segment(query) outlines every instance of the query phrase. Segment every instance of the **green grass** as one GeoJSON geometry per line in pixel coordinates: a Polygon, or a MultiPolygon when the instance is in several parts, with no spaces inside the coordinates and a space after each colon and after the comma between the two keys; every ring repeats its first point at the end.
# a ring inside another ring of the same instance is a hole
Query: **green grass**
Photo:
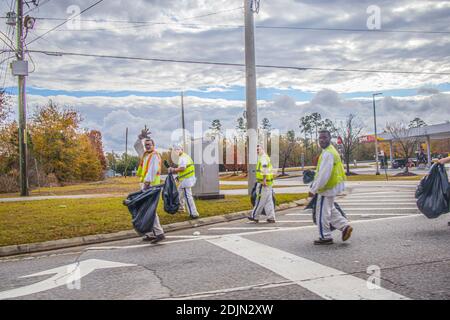
{"type": "MultiPolygon", "coordinates": [[[[85,194],[127,194],[139,190],[139,179],[135,177],[108,178],[102,181],[87,183],[82,183],[69,185],[58,187],[46,187],[32,190],[30,194],[32,196],[72,195],[85,194]]],[[[19,193],[0,195],[0,197],[18,197],[19,193]]]]}
{"type": "MultiPolygon", "coordinates": [[[[80,199],[68,199],[29,201],[6,203],[0,203],[0,246],[38,242],[89,235],[114,232],[132,229],[130,212],[122,203],[123,197],[116,197],[112,198],[80,199]]],[[[249,196],[226,196],[226,199],[214,200],[197,200],[196,204],[201,217],[213,216],[251,209],[249,196]]],[[[164,212],[161,200],[158,207],[158,212],[162,225],[166,224],[188,220],[187,214],[180,214],[170,215],[164,212]]],[[[276,194],[278,204],[289,202],[300,199],[305,198],[307,194],[276,194]]]]}

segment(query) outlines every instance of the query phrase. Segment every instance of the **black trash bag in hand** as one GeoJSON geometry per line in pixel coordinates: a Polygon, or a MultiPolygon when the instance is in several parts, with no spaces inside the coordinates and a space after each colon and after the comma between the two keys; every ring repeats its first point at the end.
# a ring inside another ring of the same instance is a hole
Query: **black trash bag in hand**
{"type": "Polygon", "coordinates": [[[131,213],[132,219],[132,223],[134,228],[138,234],[143,235],[152,231],[153,229],[154,222],[162,188],[162,185],[154,187],[151,187],[147,190],[135,192],[128,195],[127,199],[123,201],[123,204],[128,207],[129,212],[131,213]]]}
{"type": "MultiPolygon", "coordinates": [[[[314,196],[304,209],[304,210],[311,209],[312,209],[312,219],[314,224],[317,224],[316,219],[316,208],[317,204],[318,194],[315,194],[314,196]]],[[[345,214],[341,208],[338,203],[334,202],[334,206],[343,217],[347,218],[345,214]]],[[[336,229],[333,225],[330,224],[330,230],[332,231],[336,229]]]]}
{"type": "Polygon", "coordinates": [[[311,170],[305,170],[303,173],[303,182],[304,184],[308,184],[312,182],[313,181],[315,176],[315,172],[311,170]]]}
{"type": "Polygon", "coordinates": [[[180,206],[179,195],[176,185],[176,183],[172,173],[169,173],[165,181],[163,192],[164,209],[167,213],[172,214],[174,214],[178,212],[180,206]]]}
{"type": "Polygon", "coordinates": [[[447,175],[444,165],[437,163],[432,165],[428,174],[422,178],[417,187],[415,195],[417,200],[416,202],[419,209],[426,217],[431,219],[436,218],[442,214],[449,212],[449,205],[450,201],[448,176],[447,175]]]}
{"type": "MultiPolygon", "coordinates": [[[[257,196],[257,192],[256,187],[257,189],[257,183],[255,183],[252,189],[251,194],[251,201],[252,207],[255,207],[256,200],[257,196]]],[[[275,194],[276,193],[272,192],[272,198],[274,206],[275,207],[276,205],[276,201],[275,194]]],[[[261,215],[266,215],[265,210],[264,208],[261,213],[261,215]]]]}

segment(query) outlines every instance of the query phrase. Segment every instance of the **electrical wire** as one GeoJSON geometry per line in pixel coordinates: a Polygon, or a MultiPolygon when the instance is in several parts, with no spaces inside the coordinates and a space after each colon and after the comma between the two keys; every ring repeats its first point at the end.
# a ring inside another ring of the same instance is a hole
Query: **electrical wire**
{"type": "Polygon", "coordinates": [[[40,0],[37,5],[31,9],[24,13],[24,15],[26,15],[31,12],[37,9],[38,9],[46,4],[50,1],[52,0],[44,0],[41,4],[40,0]]]}
{"type": "Polygon", "coordinates": [[[105,0],[99,0],[90,6],[82,10],[81,12],[74,16],[66,20],[60,24],[53,28],[43,34],[40,35],[29,42],[26,44],[28,45],[38,40],[51,32],[56,29],[60,27],[70,21],[79,16],[85,12],[91,9],[99,4],[105,0]]]}
{"type": "MultiPolygon", "coordinates": [[[[210,65],[229,66],[238,67],[245,67],[245,64],[239,63],[217,62],[190,60],[164,59],[156,58],[133,57],[127,56],[105,55],[70,52],[49,51],[41,50],[28,50],[29,52],[42,53],[47,55],[60,56],[76,56],[100,58],[131,60],[161,62],[178,63],[195,64],[210,65]]],[[[291,70],[304,71],[308,70],[321,71],[350,72],[375,73],[400,74],[412,74],[435,75],[450,75],[450,72],[434,72],[414,71],[392,70],[382,70],[360,69],[329,68],[317,67],[282,66],[278,65],[256,65],[256,67],[261,68],[287,69],[291,70]]]]}
{"type": "MultiPolygon", "coordinates": [[[[450,34],[450,31],[444,30],[439,31],[433,30],[411,30],[379,29],[344,28],[313,27],[301,26],[282,26],[260,25],[255,25],[254,29],[279,29],[292,30],[315,31],[328,31],[355,32],[360,33],[364,32],[369,33],[398,33],[421,34],[450,34]]],[[[206,24],[190,23],[170,22],[148,21],[136,21],[118,20],[96,19],[81,19],[78,21],[85,22],[112,23],[124,23],[141,25],[141,27],[148,26],[148,27],[158,25],[178,25],[188,27],[208,27],[231,28],[244,28],[244,25],[218,24],[206,24]]],[[[62,18],[40,17],[36,17],[37,20],[61,21],[65,21],[67,20],[62,18]]],[[[108,29],[88,29],[88,31],[97,31],[106,30],[108,29]]],[[[181,21],[187,20],[192,18],[178,20],[181,21]]],[[[71,30],[57,30],[60,31],[73,31],[71,30]]],[[[125,29],[130,29],[134,27],[126,27],[125,29]]],[[[208,15],[218,14],[216,13],[212,13],[208,15]]]]}

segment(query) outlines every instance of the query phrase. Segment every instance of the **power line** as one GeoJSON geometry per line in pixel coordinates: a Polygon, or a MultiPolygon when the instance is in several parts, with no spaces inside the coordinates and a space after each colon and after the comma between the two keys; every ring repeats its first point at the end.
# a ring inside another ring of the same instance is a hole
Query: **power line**
{"type": "Polygon", "coordinates": [[[52,0],[44,0],[41,4],[39,0],[38,3],[35,7],[32,7],[34,8],[28,10],[28,11],[23,14],[26,15],[31,12],[41,7],[46,4],[50,1],[52,0]]]}
{"type": "Polygon", "coordinates": [[[226,12],[234,11],[237,10],[245,8],[242,6],[239,7],[234,8],[230,9],[227,9],[210,13],[208,14],[201,15],[192,17],[184,18],[177,21],[183,21],[190,20],[198,18],[201,18],[218,14],[226,12]]]}
{"type": "MultiPolygon", "coordinates": [[[[0,72],[0,81],[2,84],[2,88],[5,88],[6,80],[8,73],[8,65],[9,64],[5,63],[4,67],[0,72]]],[[[5,61],[5,62],[11,58],[12,52],[15,52],[15,50],[13,51],[6,50],[7,45],[5,45],[0,56],[1,60],[2,58],[2,62],[5,61]],[[7,59],[3,59],[4,56],[7,56],[7,59]]],[[[12,37],[14,34],[14,28],[11,27],[11,25],[7,25],[6,35],[9,40],[10,36],[10,31],[12,37]]],[[[11,2],[9,6],[9,12],[13,11],[13,8],[16,2],[16,0],[11,0],[11,2]]]]}
{"type": "Polygon", "coordinates": [[[94,7],[100,3],[104,1],[105,0],[98,0],[97,2],[86,8],[76,15],[66,20],[62,23],[53,28],[41,35],[35,38],[26,44],[28,45],[34,42],[43,37],[49,33],[63,25],[77,17],[94,7]]]}
{"type": "Polygon", "coordinates": [[[383,29],[368,29],[346,28],[330,28],[308,27],[284,26],[274,26],[256,25],[255,28],[264,29],[278,29],[299,30],[322,31],[335,31],[354,32],[358,32],[381,33],[411,33],[434,34],[450,34],[450,31],[437,31],[415,30],[405,30],[383,29]]]}
{"type": "MultiPolygon", "coordinates": [[[[305,27],[307,26],[282,26],[260,25],[255,25],[255,29],[270,29],[293,30],[316,31],[326,31],[349,32],[355,32],[360,33],[364,32],[369,33],[396,33],[419,34],[450,34],[450,31],[420,30],[373,29],[349,28],[305,27]]],[[[244,25],[218,24],[207,24],[189,23],[171,22],[149,21],[136,21],[118,20],[96,19],[81,19],[80,22],[115,23],[137,24],[136,26],[126,27],[116,29],[129,29],[143,27],[150,27],[160,25],[178,25],[186,27],[207,27],[230,28],[244,28],[244,25]]],[[[35,19],[54,21],[66,21],[62,18],[38,17],[35,19]]],[[[109,29],[103,28],[99,29],[94,29],[76,30],[79,31],[106,31],[109,29]]],[[[58,30],[61,31],[74,31],[72,30],[58,30]]],[[[208,15],[216,14],[215,12],[208,15]]],[[[183,21],[188,19],[183,19],[183,21]]]]}
{"type": "MultiPolygon", "coordinates": [[[[29,50],[26,52],[44,53],[42,54],[57,56],[76,56],[100,58],[121,59],[128,60],[145,61],[192,64],[213,65],[238,67],[245,67],[245,64],[239,63],[217,62],[190,60],[166,59],[123,56],[93,54],[70,52],[49,51],[41,50],[29,50]]],[[[413,71],[389,70],[354,69],[336,68],[308,67],[291,66],[269,65],[255,65],[259,68],[265,68],[284,69],[302,71],[310,70],[317,71],[353,72],[372,73],[404,74],[441,75],[450,75],[450,72],[435,72],[413,71]]]]}

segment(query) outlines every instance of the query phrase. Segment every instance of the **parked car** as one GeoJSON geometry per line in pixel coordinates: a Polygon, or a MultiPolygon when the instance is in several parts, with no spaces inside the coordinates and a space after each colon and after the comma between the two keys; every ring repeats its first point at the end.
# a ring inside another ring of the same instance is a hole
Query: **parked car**
{"type": "Polygon", "coordinates": [[[398,158],[400,159],[394,159],[392,162],[392,168],[396,169],[399,168],[403,168],[407,166],[409,167],[413,167],[417,166],[417,160],[412,158],[408,159],[402,158],[398,158]]]}

